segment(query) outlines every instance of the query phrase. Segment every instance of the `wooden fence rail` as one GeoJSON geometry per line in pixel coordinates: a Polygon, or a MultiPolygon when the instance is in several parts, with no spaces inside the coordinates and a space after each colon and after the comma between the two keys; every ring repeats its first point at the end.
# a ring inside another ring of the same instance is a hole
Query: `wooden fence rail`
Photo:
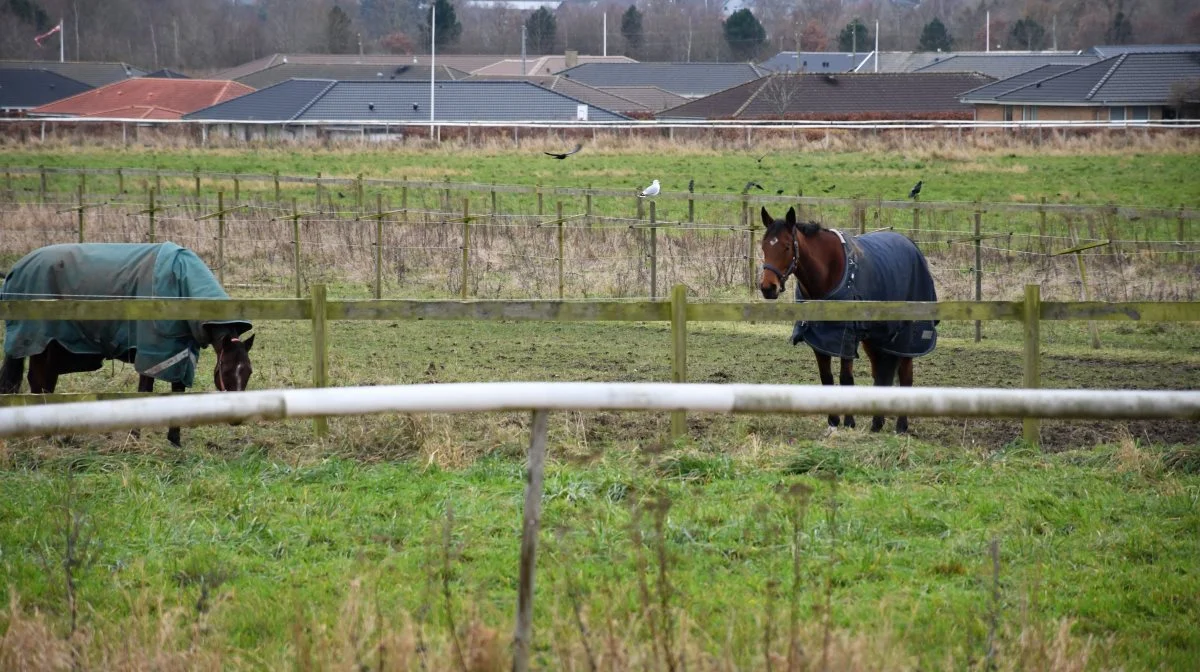
{"type": "MultiPolygon", "coordinates": [[[[1024,323],[1023,381],[1026,388],[1040,388],[1040,320],[1097,321],[1200,321],[1200,302],[1041,302],[1039,285],[1027,285],[1024,301],[862,302],[688,303],[684,286],[675,286],[668,301],[575,301],[327,300],[324,285],[314,285],[310,298],[205,300],[191,299],[0,300],[0,320],[154,320],[175,319],[204,320],[305,320],[313,323],[314,387],[328,387],[328,342],[326,322],[340,320],[457,320],[670,322],[672,329],[672,381],[686,383],[687,322],[740,322],[939,320],[946,321],[1015,321],[1024,323]]],[[[71,399],[69,395],[2,395],[0,406],[32,404],[71,399]]],[[[1036,445],[1040,430],[1036,419],[1026,419],[1024,439],[1036,445]]],[[[678,436],[684,432],[684,418],[674,413],[671,432],[678,436]]],[[[325,433],[324,423],[317,423],[317,433],[325,433]]]]}

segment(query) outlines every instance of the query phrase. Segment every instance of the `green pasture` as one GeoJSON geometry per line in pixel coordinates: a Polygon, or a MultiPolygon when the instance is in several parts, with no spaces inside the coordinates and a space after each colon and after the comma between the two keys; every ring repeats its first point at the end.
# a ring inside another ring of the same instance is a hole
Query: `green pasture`
{"type": "MultiPolygon", "coordinates": [[[[574,605],[583,609],[596,648],[606,636],[620,641],[631,660],[644,660],[656,643],[646,618],[660,618],[664,593],[675,647],[688,653],[694,670],[724,662],[761,670],[766,632],[781,655],[793,603],[804,647],[814,662],[821,649],[826,590],[837,640],[883,668],[984,669],[989,629],[995,628],[1001,669],[1053,669],[1029,641],[1051,640],[1062,622],[1070,626],[1062,655],[1088,669],[1189,669],[1200,654],[1191,626],[1200,616],[1198,557],[1200,466],[1195,422],[1046,422],[1042,452],[1022,445],[1019,420],[913,420],[914,436],[846,430],[822,439],[823,417],[690,415],[688,439],[668,444],[666,413],[560,413],[552,415],[535,628],[535,659],[541,669],[563,669],[571,655],[581,665],[574,605]],[[799,529],[799,572],[793,573],[792,485],[813,491],[799,529]],[[992,599],[991,539],[1000,545],[999,600],[992,599]],[[650,603],[639,596],[639,576],[649,583],[650,603]],[[658,592],[660,557],[669,589],[658,592]]],[[[63,572],[65,502],[92,533],[89,559],[75,571],[82,624],[97,633],[91,647],[131,632],[157,609],[179,608],[179,646],[215,651],[228,667],[254,668],[294,665],[302,645],[295,632],[335,631],[353,599],[395,624],[411,618],[436,651],[449,651],[448,612],[460,627],[473,618],[498,630],[505,645],[512,627],[528,415],[512,414],[333,419],[329,439],[316,441],[309,422],[183,429],[184,449],[169,449],[161,432],[0,443],[0,577],[62,634],[68,626],[63,572]]],[[[332,322],[329,375],[336,385],[507,380],[663,381],[670,377],[670,333],[666,323],[332,322]]],[[[1092,351],[1082,324],[1044,323],[1044,384],[1049,387],[1195,389],[1200,386],[1200,329],[1180,324],[1103,324],[1104,349],[1092,351]]],[[[817,382],[809,352],[786,345],[789,324],[693,324],[689,340],[689,379],[710,382],[817,382]]],[[[945,323],[938,351],[918,363],[917,385],[1013,387],[1020,384],[1020,324],[986,323],[983,343],[973,343],[971,323],[945,323]]],[[[251,387],[305,386],[312,377],[307,323],[259,322],[251,387]]],[[[127,365],[62,378],[61,391],[131,391],[136,377],[127,365]]],[[[362,634],[365,665],[378,634],[362,634]]],[[[210,390],[211,377],[200,375],[197,389],[210,390]]]]}

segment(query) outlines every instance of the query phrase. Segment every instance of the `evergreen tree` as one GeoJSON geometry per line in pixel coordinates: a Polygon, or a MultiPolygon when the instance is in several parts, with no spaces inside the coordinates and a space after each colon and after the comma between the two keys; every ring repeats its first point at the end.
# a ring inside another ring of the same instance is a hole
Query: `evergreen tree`
{"type": "Polygon", "coordinates": [[[332,54],[346,54],[355,52],[355,37],[349,16],[340,7],[335,5],[328,13],[326,30],[328,51],[332,54]]]}
{"type": "Polygon", "coordinates": [[[430,41],[431,17],[434,7],[436,11],[436,30],[435,34],[437,50],[441,51],[444,47],[456,43],[462,31],[462,24],[458,21],[454,7],[448,0],[436,0],[427,13],[421,31],[423,44],[427,49],[430,41]]]}
{"type": "Polygon", "coordinates": [[[528,45],[535,54],[547,54],[553,52],[556,34],[556,18],[546,7],[541,7],[530,15],[526,22],[528,45]]]}
{"type": "Polygon", "coordinates": [[[839,50],[845,52],[856,51],[860,52],[869,51],[868,42],[870,36],[867,27],[856,17],[851,23],[847,24],[838,37],[838,44],[839,50]]]}
{"type": "Polygon", "coordinates": [[[1046,45],[1046,37],[1044,28],[1036,21],[1028,16],[1017,21],[1010,29],[1006,46],[1010,49],[1036,51],[1044,49],[1046,45]]]}
{"type": "Polygon", "coordinates": [[[642,22],[642,15],[634,5],[630,5],[627,11],[622,15],[621,24],[621,33],[625,41],[627,56],[635,57],[639,55],[644,41],[642,22]]]}
{"type": "Polygon", "coordinates": [[[918,46],[918,51],[934,52],[939,51],[948,52],[952,50],[954,41],[947,31],[945,26],[939,19],[935,18],[923,27],[918,46]]]}
{"type": "Polygon", "coordinates": [[[765,29],[749,9],[742,9],[733,13],[723,24],[724,36],[736,60],[750,60],[754,58],[766,41],[765,29]]]}

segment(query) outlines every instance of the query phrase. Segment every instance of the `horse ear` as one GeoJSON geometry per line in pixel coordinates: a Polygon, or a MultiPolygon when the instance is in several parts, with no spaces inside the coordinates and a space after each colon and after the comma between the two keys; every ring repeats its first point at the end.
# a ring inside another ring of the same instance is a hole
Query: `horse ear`
{"type": "Polygon", "coordinates": [[[761,209],[761,218],[763,223],[765,227],[769,228],[775,223],[773,218],[763,206],[761,209]]]}
{"type": "Polygon", "coordinates": [[[254,341],[255,335],[252,334],[249,338],[244,341],[244,346],[246,351],[248,352],[252,349],[254,341]]]}
{"type": "Polygon", "coordinates": [[[796,213],[794,207],[790,207],[786,214],[786,221],[788,225],[794,227],[796,224],[796,213]]]}

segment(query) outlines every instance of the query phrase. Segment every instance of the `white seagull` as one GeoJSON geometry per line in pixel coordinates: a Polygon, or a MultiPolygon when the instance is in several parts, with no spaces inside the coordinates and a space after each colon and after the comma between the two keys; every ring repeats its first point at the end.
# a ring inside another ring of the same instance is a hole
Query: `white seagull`
{"type": "Polygon", "coordinates": [[[639,198],[650,197],[657,196],[660,192],[660,187],[659,180],[655,179],[648,187],[638,194],[639,198]]]}

